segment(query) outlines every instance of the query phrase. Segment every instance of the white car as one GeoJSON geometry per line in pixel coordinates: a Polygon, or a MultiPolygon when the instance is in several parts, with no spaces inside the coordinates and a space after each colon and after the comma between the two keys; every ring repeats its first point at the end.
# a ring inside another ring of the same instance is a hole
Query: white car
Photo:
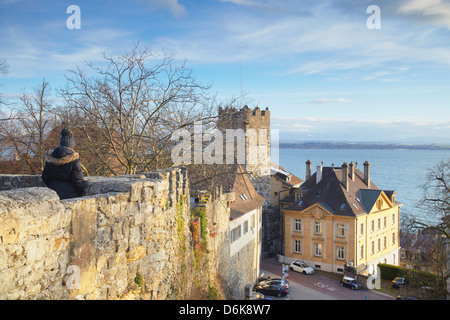
{"type": "Polygon", "coordinates": [[[292,262],[290,265],[290,270],[301,272],[304,274],[314,274],[314,269],[302,261],[297,260],[297,261],[292,262]]]}

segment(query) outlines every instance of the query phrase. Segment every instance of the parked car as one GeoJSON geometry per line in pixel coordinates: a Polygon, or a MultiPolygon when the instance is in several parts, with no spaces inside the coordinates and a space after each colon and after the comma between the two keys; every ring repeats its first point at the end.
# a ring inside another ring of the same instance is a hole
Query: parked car
{"type": "Polygon", "coordinates": [[[282,279],[278,278],[272,278],[274,279],[264,280],[263,280],[257,283],[262,285],[265,284],[274,284],[279,285],[287,289],[289,288],[289,285],[287,281],[283,281],[282,279]]]}
{"type": "Polygon", "coordinates": [[[259,283],[254,286],[254,291],[267,295],[281,297],[287,296],[289,289],[286,288],[280,285],[273,283],[259,283]]]}
{"type": "Polygon", "coordinates": [[[393,279],[391,283],[392,283],[392,287],[396,288],[405,287],[407,284],[407,279],[403,277],[397,277],[393,279]]]}
{"type": "Polygon", "coordinates": [[[342,277],[344,278],[340,281],[340,285],[346,287],[350,288],[353,290],[357,290],[361,289],[361,284],[358,283],[354,278],[348,277],[342,277]]]}
{"type": "Polygon", "coordinates": [[[290,270],[300,272],[304,274],[314,274],[314,269],[302,261],[296,260],[290,264],[290,270]]]}
{"type": "Polygon", "coordinates": [[[398,296],[397,295],[396,300],[420,300],[419,298],[411,296],[398,296]]]}

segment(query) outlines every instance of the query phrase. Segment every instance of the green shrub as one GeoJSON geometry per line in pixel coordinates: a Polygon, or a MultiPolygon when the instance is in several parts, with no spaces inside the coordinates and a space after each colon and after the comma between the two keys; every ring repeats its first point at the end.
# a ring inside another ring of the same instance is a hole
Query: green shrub
{"type": "Polygon", "coordinates": [[[397,266],[388,264],[378,264],[379,269],[380,267],[381,273],[381,278],[384,279],[388,280],[392,280],[396,277],[400,277],[405,276],[408,270],[407,268],[397,266]]]}

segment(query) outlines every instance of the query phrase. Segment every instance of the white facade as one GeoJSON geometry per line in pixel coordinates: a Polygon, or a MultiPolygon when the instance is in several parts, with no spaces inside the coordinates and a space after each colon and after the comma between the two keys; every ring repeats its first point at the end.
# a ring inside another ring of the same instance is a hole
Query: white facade
{"type": "Polygon", "coordinates": [[[245,247],[252,243],[256,249],[254,252],[253,262],[254,270],[256,271],[255,276],[259,275],[260,271],[261,242],[260,238],[262,218],[261,207],[258,208],[230,221],[229,227],[230,233],[230,256],[232,257],[237,254],[245,254],[246,252],[245,247]]]}

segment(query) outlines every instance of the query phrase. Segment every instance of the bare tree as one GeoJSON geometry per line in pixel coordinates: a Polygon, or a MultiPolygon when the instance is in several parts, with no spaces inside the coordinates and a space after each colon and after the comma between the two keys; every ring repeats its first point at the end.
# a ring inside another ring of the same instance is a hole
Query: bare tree
{"type": "Polygon", "coordinates": [[[0,59],[0,75],[6,75],[8,72],[9,67],[5,59],[0,59]]]}
{"type": "Polygon", "coordinates": [[[88,63],[89,73],[78,68],[71,71],[67,77],[67,86],[60,92],[69,107],[84,119],[84,123],[79,128],[84,131],[86,138],[92,144],[91,152],[97,156],[110,174],[130,174],[167,164],[164,158],[168,155],[166,148],[169,144],[172,133],[178,128],[186,126],[195,119],[206,117],[212,113],[205,103],[206,93],[209,88],[196,82],[186,64],[175,65],[174,58],[166,54],[159,55],[154,53],[149,48],[140,49],[138,44],[130,52],[116,57],[104,55],[105,63],[96,65],[88,63]]]}
{"type": "Polygon", "coordinates": [[[448,239],[450,239],[450,160],[446,161],[442,161],[428,172],[424,186],[424,192],[422,200],[420,202],[420,206],[426,209],[428,214],[425,216],[416,216],[410,215],[405,218],[405,227],[413,229],[423,229],[438,232],[448,239]]]}
{"type": "Polygon", "coordinates": [[[44,155],[49,145],[47,138],[54,125],[53,118],[51,112],[51,101],[49,97],[51,88],[47,81],[43,79],[42,83],[34,89],[32,94],[24,93],[20,98],[21,103],[18,108],[14,112],[14,116],[2,122],[0,126],[0,138],[8,148],[7,153],[14,156],[15,160],[24,163],[28,169],[26,171],[30,173],[36,173],[41,172],[45,163],[44,155]]]}
{"type": "MultiPolygon", "coordinates": [[[[0,76],[4,76],[4,75],[8,74],[8,69],[9,67],[5,59],[0,59],[0,76]]],[[[12,114],[11,114],[8,116],[4,115],[1,109],[0,110],[0,121],[5,120],[11,119],[12,118],[12,114]]],[[[0,92],[0,107],[6,104],[2,97],[2,95],[0,92]]]]}
{"type": "Polygon", "coordinates": [[[440,285],[436,287],[443,291],[447,290],[448,284],[447,283],[450,276],[449,262],[447,259],[445,250],[449,250],[450,242],[450,159],[439,163],[428,172],[424,186],[424,193],[420,205],[426,209],[428,214],[424,216],[409,215],[404,218],[403,225],[403,229],[420,230],[442,238],[442,245],[436,247],[435,250],[430,250],[423,258],[426,260],[429,267],[434,269],[433,273],[438,275],[440,285]]]}

